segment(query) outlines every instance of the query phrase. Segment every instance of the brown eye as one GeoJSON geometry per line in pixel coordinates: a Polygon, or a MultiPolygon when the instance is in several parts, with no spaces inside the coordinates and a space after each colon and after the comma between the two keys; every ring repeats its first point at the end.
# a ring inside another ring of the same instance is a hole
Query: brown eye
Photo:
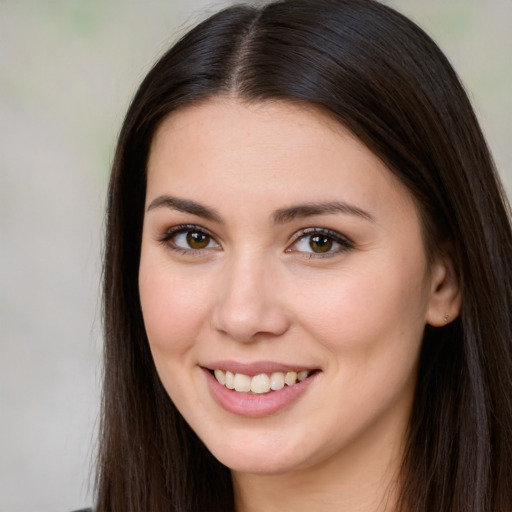
{"type": "Polygon", "coordinates": [[[287,248],[287,252],[295,252],[307,254],[310,257],[325,257],[334,256],[354,248],[354,244],[347,237],[340,233],[329,229],[321,228],[308,228],[296,234],[296,240],[291,247],[287,248]]]}
{"type": "Polygon", "coordinates": [[[333,239],[324,235],[315,235],[309,237],[309,245],[312,251],[316,253],[325,253],[330,251],[333,246],[333,239]]]}
{"type": "Polygon", "coordinates": [[[214,249],[220,249],[219,245],[213,237],[207,231],[195,226],[178,226],[172,229],[163,236],[160,241],[165,243],[170,249],[179,250],[183,252],[190,252],[214,249]]]}
{"type": "Polygon", "coordinates": [[[211,237],[205,233],[196,231],[190,231],[186,233],[186,240],[189,247],[193,249],[203,249],[209,246],[211,241],[211,237]]]}

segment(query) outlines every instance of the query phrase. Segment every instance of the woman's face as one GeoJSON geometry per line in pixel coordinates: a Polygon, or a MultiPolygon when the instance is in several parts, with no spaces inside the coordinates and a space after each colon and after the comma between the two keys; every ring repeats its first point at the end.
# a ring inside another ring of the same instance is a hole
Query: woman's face
{"type": "Polygon", "coordinates": [[[428,320],[442,315],[435,298],[443,274],[441,266],[428,269],[418,214],[409,193],[374,154],[343,127],[317,110],[277,101],[250,105],[231,99],[217,99],[176,112],[166,119],[155,134],[150,154],[139,280],[143,316],[155,365],[165,389],[188,423],[217,458],[235,471],[263,474],[274,474],[341,462],[347,457],[400,445],[409,418],[424,327],[428,320]]]}

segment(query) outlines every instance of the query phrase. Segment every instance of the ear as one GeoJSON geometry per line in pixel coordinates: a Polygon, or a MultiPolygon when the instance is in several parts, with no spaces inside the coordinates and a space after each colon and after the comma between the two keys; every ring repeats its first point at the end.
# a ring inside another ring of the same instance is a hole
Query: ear
{"type": "Polygon", "coordinates": [[[437,327],[443,326],[453,321],[459,315],[461,306],[461,296],[459,279],[454,267],[451,257],[445,253],[437,258],[431,269],[430,283],[431,287],[429,301],[426,318],[426,322],[432,326],[437,327]]]}

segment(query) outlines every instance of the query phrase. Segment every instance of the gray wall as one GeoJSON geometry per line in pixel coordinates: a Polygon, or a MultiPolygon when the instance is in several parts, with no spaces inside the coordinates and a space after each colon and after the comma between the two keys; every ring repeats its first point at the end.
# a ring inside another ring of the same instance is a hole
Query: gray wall
{"type": "MultiPolygon", "coordinates": [[[[101,328],[98,310],[101,239],[105,190],[114,142],[124,112],[137,85],[154,60],[179,32],[217,7],[228,3],[178,0],[122,1],[2,0],[0,8],[0,512],[43,511],[54,512],[70,510],[91,503],[88,480],[94,449],[101,366],[101,328]]],[[[472,97],[508,189],[512,192],[512,145],[510,141],[512,110],[512,0],[391,0],[387,3],[403,10],[431,33],[455,64],[472,97]]]]}

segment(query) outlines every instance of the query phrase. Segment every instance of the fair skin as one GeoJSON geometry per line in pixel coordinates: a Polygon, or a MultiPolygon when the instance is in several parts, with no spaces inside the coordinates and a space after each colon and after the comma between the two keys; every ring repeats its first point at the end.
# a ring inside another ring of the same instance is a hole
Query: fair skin
{"type": "Polygon", "coordinates": [[[410,195],[380,160],[345,128],[316,109],[278,101],[248,105],[232,98],[220,98],[178,111],[167,118],[157,130],[150,151],[139,281],[142,310],[153,358],[163,384],[178,409],[215,457],[232,470],[237,511],[392,511],[396,484],[415,387],[419,352],[425,324],[442,325],[446,313],[453,319],[458,313],[459,297],[456,279],[448,257],[439,257],[427,264],[419,217],[410,195]],[[272,373],[293,379],[278,390],[267,389],[272,373]],[[222,381],[227,371],[242,375],[233,391],[222,381]],[[256,375],[263,375],[263,388],[241,389],[256,375]],[[301,373],[304,380],[294,380],[294,371],[301,373]]]}

